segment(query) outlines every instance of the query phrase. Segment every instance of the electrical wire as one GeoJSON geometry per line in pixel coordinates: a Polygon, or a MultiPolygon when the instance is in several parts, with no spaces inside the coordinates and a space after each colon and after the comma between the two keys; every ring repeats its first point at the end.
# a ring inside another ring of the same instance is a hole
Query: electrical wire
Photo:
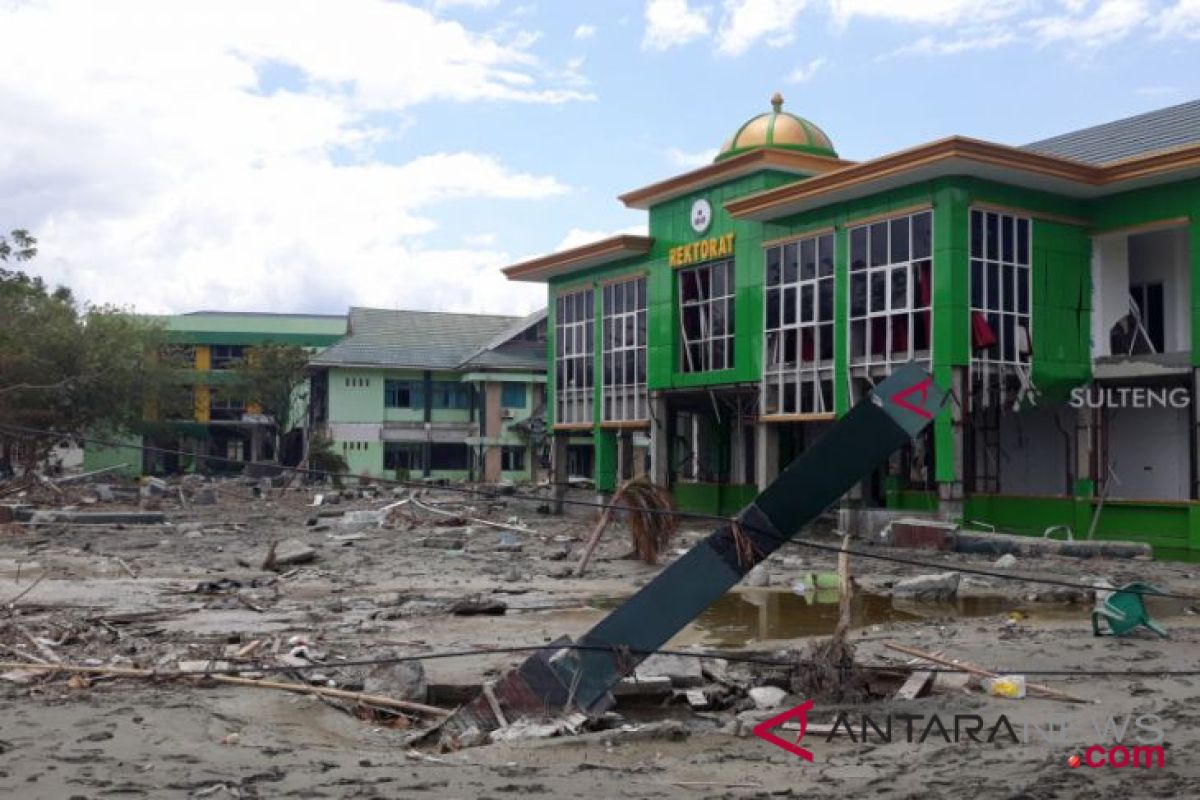
{"type": "MultiPolygon", "coordinates": [[[[775,533],[739,520],[742,528],[774,538],[782,545],[793,545],[831,554],[839,554],[923,568],[1010,581],[1053,586],[1090,592],[1116,590],[1121,587],[1103,587],[1059,579],[1027,576],[889,555],[796,538],[776,538],[775,533]]],[[[426,483],[373,477],[371,482],[411,489],[436,489],[449,492],[476,496],[491,500],[503,499],[518,500],[543,504],[551,502],[606,510],[609,505],[601,502],[563,498],[549,498],[515,492],[501,493],[496,490],[450,485],[433,487],[426,483]]],[[[262,466],[283,472],[300,473],[338,479],[358,479],[356,475],[280,465],[268,462],[246,462],[219,456],[203,456],[204,460],[243,466],[262,466]]],[[[726,525],[733,523],[735,519],[720,515],[671,509],[640,509],[639,513],[665,515],[726,525]]],[[[136,445],[91,437],[83,437],[87,440],[105,446],[178,455],[196,456],[193,452],[142,444],[136,445]]],[[[1151,589],[1119,589],[1126,593],[1174,599],[1200,604],[1200,597],[1151,589]]],[[[57,432],[0,422],[0,430],[7,430],[27,435],[64,436],[57,432]]]]}

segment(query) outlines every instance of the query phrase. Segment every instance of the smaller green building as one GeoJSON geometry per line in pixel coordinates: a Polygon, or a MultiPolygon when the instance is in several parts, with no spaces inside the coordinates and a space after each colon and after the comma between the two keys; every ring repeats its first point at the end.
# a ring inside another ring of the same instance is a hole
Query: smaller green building
{"type": "Polygon", "coordinates": [[[313,357],[311,427],[331,441],[335,452],[344,455],[353,474],[371,477],[529,482],[537,478],[544,444],[546,315],[545,310],[523,317],[359,308],[352,308],[346,337],[313,357]]]}
{"type": "MultiPolygon", "coordinates": [[[[129,474],[157,474],[204,470],[233,470],[237,462],[274,458],[266,431],[271,422],[262,418],[255,408],[230,390],[233,366],[242,360],[249,349],[268,344],[295,345],[316,351],[338,341],[346,331],[345,315],[290,314],[217,311],[200,311],[162,318],[169,342],[183,362],[192,366],[182,377],[192,394],[192,408],[181,414],[166,414],[151,403],[141,430],[121,435],[127,446],[85,444],[84,470],[127,464],[129,474]]],[[[298,439],[299,431],[283,431],[285,442],[298,439]]],[[[298,414],[296,421],[302,427],[307,415],[298,414]]]]}

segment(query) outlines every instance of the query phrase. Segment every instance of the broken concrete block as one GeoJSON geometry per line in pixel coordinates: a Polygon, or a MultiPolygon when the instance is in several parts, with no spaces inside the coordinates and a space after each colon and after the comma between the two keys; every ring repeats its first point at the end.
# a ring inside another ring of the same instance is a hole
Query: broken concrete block
{"type": "Polygon", "coordinates": [[[670,694],[672,690],[671,679],[665,676],[652,676],[648,677],[626,677],[613,687],[612,694],[616,697],[658,697],[670,694]]]}
{"type": "Polygon", "coordinates": [[[297,538],[288,538],[276,544],[274,563],[278,566],[294,565],[308,563],[316,560],[317,554],[315,550],[297,538]]]}
{"type": "Polygon", "coordinates": [[[218,502],[217,490],[213,487],[200,487],[192,494],[191,502],[195,505],[216,505],[218,502]]]}
{"type": "Polygon", "coordinates": [[[760,563],[749,572],[744,579],[744,585],[751,587],[764,587],[770,585],[770,576],[765,563],[760,563]]]}
{"type": "Polygon", "coordinates": [[[787,696],[787,692],[777,687],[766,686],[751,688],[748,694],[757,709],[767,709],[779,707],[787,696]]]}
{"type": "Polygon", "coordinates": [[[1017,557],[1010,553],[1008,553],[999,557],[993,564],[994,567],[1001,568],[1011,568],[1017,564],[1017,557]]]}
{"type": "Polygon", "coordinates": [[[375,665],[365,676],[363,685],[365,693],[421,702],[425,702],[427,698],[428,686],[425,672],[422,663],[418,661],[403,661],[395,663],[375,665]]]}
{"type": "Polygon", "coordinates": [[[506,727],[491,732],[490,737],[491,742],[506,742],[524,740],[549,738],[558,735],[563,729],[563,722],[537,723],[523,719],[515,722],[506,727]]]}
{"type": "Polygon", "coordinates": [[[945,600],[953,598],[957,593],[961,575],[955,572],[949,572],[940,574],[919,576],[898,582],[893,588],[894,597],[900,597],[931,601],[945,600]]]}
{"type": "Polygon", "coordinates": [[[701,686],[705,683],[700,660],[696,658],[664,654],[653,654],[643,661],[637,668],[635,674],[642,679],[655,676],[667,676],[675,688],[688,688],[701,686]]]}
{"type": "Polygon", "coordinates": [[[957,542],[956,533],[958,526],[954,523],[931,519],[913,518],[904,518],[893,521],[884,533],[883,542],[887,546],[947,551],[954,550],[957,542]]]}

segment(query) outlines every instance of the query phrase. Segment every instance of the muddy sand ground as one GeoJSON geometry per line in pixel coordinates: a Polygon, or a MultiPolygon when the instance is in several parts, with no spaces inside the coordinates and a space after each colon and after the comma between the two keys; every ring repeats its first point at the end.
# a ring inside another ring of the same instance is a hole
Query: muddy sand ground
{"type": "MultiPolygon", "coordinates": [[[[1200,796],[1200,676],[1027,677],[1093,700],[1086,706],[1042,698],[1006,699],[952,686],[912,701],[884,697],[840,704],[816,703],[809,724],[831,723],[842,711],[858,732],[863,713],[882,725],[889,713],[916,715],[913,743],[905,740],[906,717],[893,717],[893,738],[806,735],[811,764],[748,733],[755,722],[807,699],[793,694],[772,712],[754,712],[744,690],[778,681],[780,671],[708,662],[705,675],[715,708],[694,711],[677,691],[620,702],[606,730],[445,751],[411,744],[416,728],[317,698],[252,687],[16,673],[0,682],[0,796],[18,798],[361,798],[658,797],[1115,798],[1200,796]],[[1114,745],[1094,729],[1110,717],[1131,746],[1161,727],[1165,757],[1163,768],[1070,767],[1067,758],[1093,744],[1114,745]],[[982,717],[985,741],[954,740],[955,715],[965,729],[982,717]],[[1003,714],[1018,739],[985,736],[1003,714]],[[935,715],[944,727],[916,741],[935,715]],[[716,668],[729,669],[723,686],[710,680],[716,668]]],[[[354,513],[395,503],[392,493],[313,509],[311,490],[254,498],[245,486],[222,484],[215,506],[158,499],[169,522],[150,526],[0,525],[0,603],[29,592],[0,610],[0,659],[173,670],[182,662],[222,659],[258,641],[241,667],[320,661],[319,669],[269,677],[322,679],[353,688],[364,678],[340,661],[545,643],[562,634],[578,636],[662,568],[620,558],[630,547],[623,527],[610,528],[585,578],[568,576],[595,512],[578,508],[565,518],[539,514],[536,502],[501,497],[491,502],[431,489],[420,500],[443,515],[409,505],[385,527],[354,513]],[[270,541],[291,537],[314,549],[315,561],[263,571],[270,541]],[[504,603],[502,615],[456,616],[447,609],[462,599],[504,603]],[[514,534],[444,514],[518,524],[536,532],[514,534]]],[[[883,646],[893,641],[1012,673],[1052,670],[1200,670],[1200,628],[1188,602],[1155,605],[1172,637],[1095,638],[1085,597],[1050,587],[980,578],[965,581],[954,603],[918,603],[889,597],[894,581],[936,571],[854,557],[851,565],[859,590],[852,638],[859,663],[905,665],[910,659],[883,646]]],[[[793,590],[805,576],[834,569],[836,556],[790,544],[769,560],[769,586],[739,589],[678,635],[669,646],[768,655],[801,650],[836,619],[836,593],[793,590]]],[[[1173,592],[1200,596],[1200,565],[1043,558],[1019,561],[1009,572],[1084,581],[1141,579],[1173,592]]],[[[520,653],[424,661],[430,703],[452,708],[455,691],[465,692],[520,662],[520,653]]],[[[990,559],[888,550],[859,541],[866,551],[989,569],[990,559]]],[[[703,523],[684,523],[671,552],[681,551],[709,532],[703,523]]]]}

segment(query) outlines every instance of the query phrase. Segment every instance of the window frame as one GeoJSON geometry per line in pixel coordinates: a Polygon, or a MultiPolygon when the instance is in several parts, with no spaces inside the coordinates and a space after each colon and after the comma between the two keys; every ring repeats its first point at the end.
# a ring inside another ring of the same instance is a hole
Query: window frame
{"type": "Polygon", "coordinates": [[[676,269],[675,282],[678,300],[680,342],[678,368],[681,374],[699,374],[731,370],[735,368],[736,299],[736,275],[735,258],[724,258],[676,269]],[[697,338],[690,337],[688,331],[689,310],[695,310],[699,332],[697,338]],[[696,298],[689,300],[684,287],[689,276],[694,280],[696,298]],[[717,317],[713,310],[722,308],[721,334],[713,331],[717,317]],[[723,288],[719,295],[713,288],[718,269],[722,271],[721,280],[723,288]],[[715,355],[718,351],[716,345],[719,340],[721,357],[719,365],[715,355]],[[700,364],[694,363],[693,352],[700,355],[700,364]],[[706,283],[708,287],[707,297],[702,288],[706,283]]]}
{"type": "Polygon", "coordinates": [[[933,363],[935,319],[932,299],[935,270],[933,239],[936,221],[933,207],[926,207],[850,223],[845,228],[847,255],[846,287],[847,311],[846,361],[851,379],[858,378],[873,382],[888,375],[898,367],[911,360],[929,366],[933,363]],[[904,220],[905,257],[898,259],[893,235],[904,220]],[[905,303],[899,307],[893,299],[897,286],[894,276],[903,269],[905,303]],[[926,219],[923,253],[917,246],[917,218],[926,219]],[[877,334],[875,320],[882,320],[882,353],[876,353],[873,341],[877,334]],[[856,231],[864,231],[862,267],[858,267],[856,231]],[[855,294],[860,274],[862,277],[862,313],[856,313],[855,294]],[[902,329],[907,343],[902,351],[893,345],[893,334],[902,329]],[[882,308],[873,308],[876,290],[883,288],[882,308]],[[929,301],[920,301],[916,298],[922,283],[928,291],[929,301]],[[917,347],[918,329],[923,321],[925,346],[917,347]],[[890,320],[907,315],[906,326],[894,326],[890,320]],[[857,333],[863,338],[863,353],[856,356],[857,333]],[[876,236],[882,231],[887,231],[883,244],[876,245],[876,236]],[[882,258],[877,264],[875,250],[878,245],[882,258]]]}
{"type": "Polygon", "coordinates": [[[601,418],[603,422],[633,422],[644,423],[649,421],[648,380],[648,283],[646,275],[633,275],[606,283],[601,288],[601,390],[602,403],[601,418]]]}
{"type": "Polygon", "coordinates": [[[1003,405],[1011,394],[1020,395],[1020,371],[1032,369],[1034,283],[1033,278],[1033,254],[1034,228],[1032,214],[1021,214],[1018,210],[971,206],[967,222],[968,293],[967,338],[970,357],[971,394],[979,392],[987,405],[995,394],[1003,405]],[[975,349],[974,326],[976,314],[982,314],[996,339],[995,346],[983,349],[975,349]],[[1021,354],[1018,329],[1024,326],[1029,351],[1021,354]],[[997,245],[992,249],[992,219],[997,245]],[[998,297],[992,298],[994,288],[998,297]],[[1011,318],[1011,336],[1008,322],[1011,318]],[[977,233],[982,235],[977,243],[977,233]]]}
{"type": "Polygon", "coordinates": [[[555,330],[554,335],[555,425],[589,426],[594,422],[595,388],[595,293],[591,285],[560,291],[555,298],[555,330]],[[576,384],[569,385],[566,376],[571,375],[576,384]],[[569,339],[571,343],[569,348],[565,345],[569,339]]]}
{"type": "Polygon", "coordinates": [[[805,417],[827,418],[835,412],[837,250],[836,237],[832,229],[822,229],[784,240],[772,242],[764,247],[763,328],[763,372],[761,404],[764,418],[805,417]],[[806,340],[811,356],[804,358],[806,340]],[[788,362],[789,340],[793,359],[788,362]],[[805,315],[806,301],[810,314],[805,315]]]}

